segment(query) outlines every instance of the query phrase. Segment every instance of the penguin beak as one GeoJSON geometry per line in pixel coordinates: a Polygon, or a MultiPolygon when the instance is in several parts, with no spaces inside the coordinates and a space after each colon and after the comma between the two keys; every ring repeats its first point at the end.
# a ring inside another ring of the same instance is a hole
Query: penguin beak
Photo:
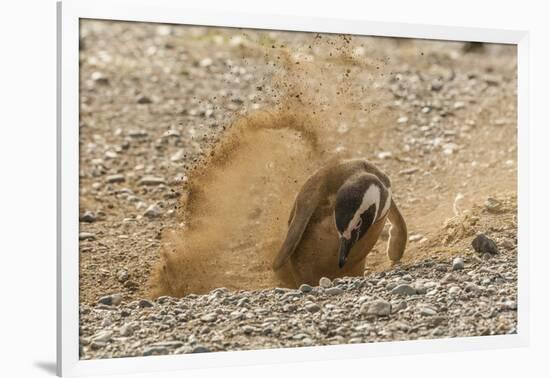
{"type": "Polygon", "coordinates": [[[341,268],[345,265],[347,258],[348,255],[353,245],[353,243],[351,239],[347,239],[343,237],[340,237],[339,256],[339,265],[338,263],[339,268],[341,268]]]}

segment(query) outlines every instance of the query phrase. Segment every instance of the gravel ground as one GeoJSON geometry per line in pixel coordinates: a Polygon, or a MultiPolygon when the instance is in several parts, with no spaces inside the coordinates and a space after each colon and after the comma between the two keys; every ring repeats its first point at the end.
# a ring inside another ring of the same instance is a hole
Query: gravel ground
{"type": "MultiPolygon", "coordinates": [[[[419,263],[397,267],[389,272],[371,273],[366,271],[365,276],[330,280],[324,277],[316,288],[304,284],[297,290],[278,288],[253,291],[231,291],[220,287],[205,295],[189,295],[183,298],[161,297],[154,301],[144,299],[118,304],[122,296],[113,295],[102,298],[96,306],[81,305],[81,357],[85,359],[163,354],[198,353],[203,352],[387,341],[512,334],[517,332],[517,276],[516,251],[513,227],[499,227],[498,250],[496,254],[475,252],[471,247],[451,259],[428,258],[419,263]]],[[[506,217],[508,223],[513,215],[506,217]]]]}
{"type": "MultiPolygon", "coordinates": [[[[342,65],[333,55],[339,46],[315,46],[306,52],[331,68],[331,77],[348,67],[371,87],[358,103],[370,111],[353,119],[361,128],[331,117],[337,127],[322,140],[335,151],[352,150],[376,163],[391,176],[398,201],[410,228],[410,242],[402,265],[390,268],[381,245],[368,256],[365,277],[346,278],[303,290],[282,289],[240,290],[243,286],[230,281],[206,294],[146,299],[151,268],[158,262],[163,229],[177,229],[183,222],[176,212],[190,168],[213,139],[220,138],[234,116],[275,104],[273,77],[281,74],[271,50],[308,46],[313,35],[272,32],[256,33],[208,28],[84,20],[81,25],[80,82],[80,305],[81,355],[83,359],[163,354],[500,334],[516,333],[516,101],[515,50],[508,46],[371,38],[364,43],[352,42],[355,54],[342,65]],[[474,252],[470,243],[481,232],[496,242],[498,254],[474,252]]],[[[329,81],[325,75],[297,78],[313,83],[329,81]]]]}

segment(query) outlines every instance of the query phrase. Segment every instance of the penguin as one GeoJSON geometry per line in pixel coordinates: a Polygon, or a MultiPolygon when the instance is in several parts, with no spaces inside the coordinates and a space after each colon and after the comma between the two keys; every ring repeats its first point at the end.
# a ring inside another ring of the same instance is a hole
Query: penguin
{"type": "Polygon", "coordinates": [[[376,244],[387,219],[391,224],[390,235],[387,247],[387,254],[392,264],[399,262],[405,250],[407,242],[407,227],[405,221],[392,197],[391,182],[387,175],[365,159],[353,159],[336,161],[319,169],[308,178],[296,196],[289,218],[286,236],[271,266],[281,280],[289,286],[298,287],[302,284],[317,285],[321,277],[333,278],[347,276],[363,276],[366,256],[376,244]]]}

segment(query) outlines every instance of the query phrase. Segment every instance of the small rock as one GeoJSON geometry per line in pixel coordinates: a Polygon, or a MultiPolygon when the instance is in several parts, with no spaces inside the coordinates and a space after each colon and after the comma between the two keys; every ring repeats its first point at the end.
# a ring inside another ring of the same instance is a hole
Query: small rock
{"type": "Polygon", "coordinates": [[[502,205],[500,201],[494,198],[488,197],[485,203],[485,207],[489,212],[494,213],[498,213],[502,211],[502,205]]]}
{"type": "Polygon", "coordinates": [[[391,303],[382,299],[369,302],[363,304],[360,309],[361,313],[369,315],[386,316],[390,315],[391,311],[391,303]]]}
{"type": "Polygon", "coordinates": [[[93,341],[92,343],[91,341],[90,348],[93,350],[98,350],[103,348],[108,344],[105,342],[97,341],[93,341]]]}
{"type": "Polygon", "coordinates": [[[96,221],[97,217],[96,217],[95,213],[94,213],[90,211],[86,211],[81,215],[80,220],[82,222],[92,223],[96,221]]]}
{"type": "Polygon", "coordinates": [[[414,234],[409,237],[409,241],[411,242],[415,242],[420,240],[424,237],[422,235],[418,234],[414,234]]]}
{"type": "Polygon", "coordinates": [[[311,292],[313,288],[310,285],[306,284],[302,284],[301,286],[300,284],[299,290],[304,293],[306,293],[311,292]]]}
{"type": "Polygon", "coordinates": [[[436,264],[434,268],[437,271],[442,272],[446,272],[448,270],[448,266],[445,264],[436,264]]]}
{"type": "Polygon", "coordinates": [[[79,240],[95,240],[96,238],[95,234],[94,233],[86,232],[80,232],[79,235],[79,240]]]}
{"type": "Polygon", "coordinates": [[[249,335],[257,331],[257,329],[256,328],[249,325],[244,325],[242,328],[243,332],[248,335],[249,335]]]}
{"type": "Polygon", "coordinates": [[[417,292],[412,286],[405,284],[401,284],[403,285],[399,285],[393,289],[391,291],[392,294],[402,295],[404,296],[413,295],[417,294],[417,292]]]}
{"type": "Polygon", "coordinates": [[[91,340],[97,342],[107,342],[111,340],[112,336],[112,332],[110,331],[101,331],[92,336],[91,340]]]}
{"type": "Polygon", "coordinates": [[[464,288],[465,292],[469,292],[476,293],[476,294],[480,292],[481,292],[481,288],[475,284],[473,283],[467,283],[464,288]]]}
{"type": "Polygon", "coordinates": [[[207,353],[212,351],[210,349],[206,347],[201,345],[197,345],[192,349],[191,353],[207,353]]]}
{"type": "Polygon", "coordinates": [[[505,239],[500,243],[502,247],[503,248],[509,250],[513,250],[511,249],[515,248],[515,244],[509,239],[505,239]]]}
{"type": "Polygon", "coordinates": [[[431,90],[437,92],[441,90],[443,86],[443,83],[439,80],[434,80],[431,84],[431,90]]]}
{"type": "Polygon", "coordinates": [[[180,347],[183,346],[183,342],[176,340],[172,340],[174,341],[165,341],[156,343],[150,346],[153,347],[162,347],[171,349],[175,349],[180,347]]]}
{"type": "Polygon", "coordinates": [[[111,294],[113,295],[109,295],[101,297],[97,302],[108,306],[114,305],[113,306],[119,305],[122,301],[122,295],[120,294],[111,294]]]}
{"type": "Polygon", "coordinates": [[[93,72],[90,78],[96,83],[102,85],[107,85],[109,84],[109,80],[103,73],[96,71],[97,72],[93,72]]]}
{"type": "Polygon", "coordinates": [[[330,279],[326,277],[322,277],[319,281],[319,286],[320,286],[324,288],[330,288],[332,285],[332,281],[330,279]]]}
{"type": "Polygon", "coordinates": [[[485,235],[483,234],[478,234],[474,239],[471,244],[473,248],[476,252],[481,253],[498,254],[498,249],[496,243],[485,235]]]}
{"type": "Polygon", "coordinates": [[[106,183],[121,183],[125,181],[125,177],[121,174],[117,174],[113,175],[110,175],[106,177],[106,183]]]}
{"type": "Polygon", "coordinates": [[[122,269],[118,271],[116,275],[118,281],[122,283],[126,282],[129,278],[129,275],[127,270],[126,269],[122,269]]]}
{"type": "Polygon", "coordinates": [[[144,95],[142,95],[137,99],[137,103],[140,104],[148,104],[152,103],[152,100],[148,97],[144,95]]]}
{"type": "Polygon", "coordinates": [[[417,294],[422,294],[422,295],[427,293],[428,289],[428,287],[421,283],[415,283],[413,286],[417,294]]]}
{"type": "Polygon", "coordinates": [[[139,185],[154,186],[158,185],[165,184],[165,180],[164,179],[160,177],[150,176],[145,176],[139,180],[139,185]]]}
{"type": "Polygon", "coordinates": [[[308,303],[306,303],[305,307],[308,312],[313,313],[317,312],[321,310],[321,308],[318,304],[310,302],[308,303]]]}
{"type": "Polygon", "coordinates": [[[344,290],[338,287],[331,287],[324,290],[327,295],[339,295],[343,293],[344,291],[344,290]]]}
{"type": "Polygon", "coordinates": [[[456,295],[460,293],[461,291],[460,287],[456,286],[452,286],[448,291],[450,295],[456,295]]]}
{"type": "Polygon", "coordinates": [[[464,269],[464,262],[462,258],[461,257],[457,257],[453,259],[452,266],[453,270],[460,270],[464,269]]]}
{"type": "Polygon", "coordinates": [[[148,133],[144,130],[132,130],[128,132],[128,135],[133,138],[144,138],[148,136],[148,133]]]}
{"type": "Polygon", "coordinates": [[[434,308],[428,307],[423,307],[420,312],[421,315],[424,316],[432,316],[437,314],[437,312],[434,308]]]}
{"type": "Polygon", "coordinates": [[[200,320],[204,322],[212,322],[216,321],[218,316],[217,313],[213,312],[204,315],[200,317],[200,320]]]}
{"type": "Polygon", "coordinates": [[[402,116],[398,118],[397,123],[399,124],[403,124],[407,122],[408,121],[408,117],[404,116],[402,116]]]}
{"type": "Polygon", "coordinates": [[[118,154],[116,152],[112,151],[106,151],[105,153],[105,157],[112,160],[117,158],[118,156],[118,154]]]}
{"type": "Polygon", "coordinates": [[[376,155],[378,159],[383,160],[384,160],[388,159],[392,157],[392,153],[388,151],[384,151],[380,152],[376,155]]]}
{"type": "Polygon", "coordinates": [[[399,171],[399,174],[404,175],[410,175],[415,173],[419,171],[419,168],[417,167],[413,167],[409,168],[399,171]]]}
{"type": "Polygon", "coordinates": [[[181,149],[176,152],[176,153],[171,156],[170,160],[173,162],[178,162],[184,160],[185,156],[186,155],[184,150],[182,149],[181,149]]]}
{"type": "Polygon", "coordinates": [[[162,214],[162,209],[158,206],[154,204],[148,207],[143,214],[145,216],[152,219],[153,218],[157,218],[161,216],[162,214]]]}
{"type": "Polygon", "coordinates": [[[148,346],[150,347],[146,347],[143,352],[143,356],[162,355],[168,354],[170,352],[169,351],[166,347],[160,346],[148,346]]]}
{"type": "Polygon", "coordinates": [[[132,325],[128,324],[124,324],[119,330],[120,335],[124,337],[129,337],[133,335],[134,331],[134,329],[132,325]]]}
{"type": "Polygon", "coordinates": [[[213,64],[213,60],[210,58],[204,58],[199,62],[199,66],[202,67],[208,67],[213,64]]]}
{"type": "Polygon", "coordinates": [[[141,308],[149,308],[154,306],[154,304],[150,301],[146,299],[142,299],[138,302],[138,306],[141,308]]]}
{"type": "Polygon", "coordinates": [[[460,109],[464,108],[465,107],[465,103],[461,101],[458,101],[453,104],[453,108],[457,110],[460,109]]]}

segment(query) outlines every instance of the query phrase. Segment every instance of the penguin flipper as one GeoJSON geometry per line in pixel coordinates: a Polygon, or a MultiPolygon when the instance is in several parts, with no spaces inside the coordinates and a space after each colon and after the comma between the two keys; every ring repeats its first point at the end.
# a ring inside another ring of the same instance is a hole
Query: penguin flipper
{"type": "Polygon", "coordinates": [[[403,217],[393,199],[392,199],[389,211],[388,212],[388,218],[391,223],[390,234],[387,249],[387,254],[390,260],[395,263],[399,261],[403,255],[405,250],[408,238],[407,231],[407,226],[403,217]]]}
{"type": "Polygon", "coordinates": [[[277,270],[281,268],[290,256],[293,254],[301,240],[303,234],[313,214],[319,205],[322,192],[319,185],[308,185],[312,190],[302,190],[298,195],[295,201],[289,222],[289,225],[286,237],[272,265],[273,270],[277,270]]]}

